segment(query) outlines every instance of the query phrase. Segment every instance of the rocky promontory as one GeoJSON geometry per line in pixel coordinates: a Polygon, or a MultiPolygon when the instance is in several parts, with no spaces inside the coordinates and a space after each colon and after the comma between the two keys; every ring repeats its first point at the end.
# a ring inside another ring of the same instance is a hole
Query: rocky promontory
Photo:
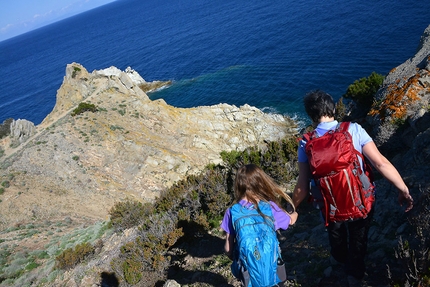
{"type": "Polygon", "coordinates": [[[145,91],[170,83],[166,82],[147,83],[137,72],[128,67],[125,72],[113,67],[89,73],[80,63],[68,64],[63,82],[57,93],[57,100],[52,112],[37,126],[25,120],[12,121],[10,135],[0,141],[3,155],[0,159],[2,181],[10,182],[0,205],[1,224],[7,225],[24,221],[28,218],[49,218],[67,215],[90,217],[96,219],[106,219],[109,208],[116,202],[131,198],[145,202],[151,201],[159,195],[159,191],[190,174],[198,172],[206,165],[221,163],[220,151],[242,150],[249,146],[255,146],[296,133],[296,126],[292,120],[280,115],[264,113],[257,108],[246,105],[240,107],[224,104],[191,108],[176,108],[167,104],[162,100],[151,101],[145,91]],[[96,110],[74,115],[80,103],[92,105],[96,110]]]}

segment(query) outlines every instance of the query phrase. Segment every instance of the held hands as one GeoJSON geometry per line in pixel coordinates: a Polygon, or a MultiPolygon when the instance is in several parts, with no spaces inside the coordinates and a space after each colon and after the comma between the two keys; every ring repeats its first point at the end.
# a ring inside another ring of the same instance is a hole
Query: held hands
{"type": "Polygon", "coordinates": [[[405,211],[406,212],[410,211],[413,207],[413,199],[408,190],[407,189],[405,190],[399,190],[399,192],[398,201],[401,206],[403,206],[403,202],[406,202],[407,205],[405,211]]]}

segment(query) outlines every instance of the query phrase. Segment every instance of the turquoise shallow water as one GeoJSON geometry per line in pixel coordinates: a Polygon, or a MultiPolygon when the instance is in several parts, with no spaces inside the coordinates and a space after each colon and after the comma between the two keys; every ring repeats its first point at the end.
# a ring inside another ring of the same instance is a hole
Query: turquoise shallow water
{"type": "Polygon", "coordinates": [[[123,70],[129,66],[138,71],[145,80],[173,80],[174,84],[169,88],[150,94],[151,99],[162,98],[169,104],[180,107],[189,107],[222,103],[241,105],[247,103],[269,112],[275,112],[301,118],[303,114],[301,97],[310,90],[320,88],[339,98],[354,80],[367,76],[373,71],[384,75],[414,54],[424,29],[430,24],[430,1],[413,6],[405,1],[360,1],[356,3],[341,3],[333,1],[216,1],[156,1],[120,0],[28,33],[0,42],[0,122],[7,118],[25,118],[38,124],[51,112],[68,63],[78,62],[90,71],[115,66],[123,70]]]}

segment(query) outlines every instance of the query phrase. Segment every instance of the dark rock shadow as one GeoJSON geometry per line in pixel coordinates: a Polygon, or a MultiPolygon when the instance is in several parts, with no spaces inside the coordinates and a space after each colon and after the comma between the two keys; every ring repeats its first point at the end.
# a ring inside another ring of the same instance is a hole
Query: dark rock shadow
{"type": "MultiPolygon", "coordinates": [[[[183,271],[178,273],[170,278],[174,280],[182,286],[197,283],[203,283],[210,284],[210,286],[225,287],[234,287],[234,285],[228,283],[227,279],[219,274],[213,272],[207,271],[183,271]]],[[[156,287],[161,287],[164,285],[160,285],[156,287]]]]}
{"type": "Polygon", "coordinates": [[[119,281],[114,273],[103,272],[101,273],[101,277],[100,286],[103,287],[118,287],[119,285],[119,281]]]}
{"type": "Polygon", "coordinates": [[[197,283],[198,282],[210,284],[213,286],[220,286],[229,287],[234,286],[229,284],[227,278],[213,272],[206,271],[214,262],[217,255],[223,254],[224,246],[224,239],[207,233],[202,226],[194,222],[181,222],[180,225],[183,229],[184,234],[172,248],[170,253],[171,259],[170,267],[167,272],[167,278],[172,279],[182,285],[197,283]]]}

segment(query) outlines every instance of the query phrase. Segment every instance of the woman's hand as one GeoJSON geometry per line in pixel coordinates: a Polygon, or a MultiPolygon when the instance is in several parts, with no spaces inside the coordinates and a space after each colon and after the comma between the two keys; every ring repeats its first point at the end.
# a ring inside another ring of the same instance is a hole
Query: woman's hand
{"type": "Polygon", "coordinates": [[[413,199],[409,192],[409,190],[399,190],[398,201],[401,206],[402,206],[405,201],[407,205],[405,211],[406,212],[410,211],[413,207],[413,199]]]}

